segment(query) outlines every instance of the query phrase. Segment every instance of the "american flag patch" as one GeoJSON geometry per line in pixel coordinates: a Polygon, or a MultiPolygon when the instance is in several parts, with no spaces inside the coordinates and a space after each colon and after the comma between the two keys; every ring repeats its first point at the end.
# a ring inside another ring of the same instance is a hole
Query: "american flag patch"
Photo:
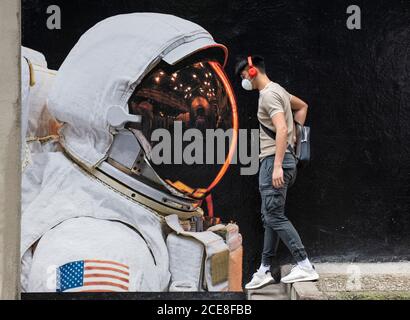
{"type": "Polygon", "coordinates": [[[57,268],[57,292],[127,292],[129,289],[129,267],[123,264],[114,261],[92,260],[82,260],[80,261],[72,262],[64,265],[57,268]]]}

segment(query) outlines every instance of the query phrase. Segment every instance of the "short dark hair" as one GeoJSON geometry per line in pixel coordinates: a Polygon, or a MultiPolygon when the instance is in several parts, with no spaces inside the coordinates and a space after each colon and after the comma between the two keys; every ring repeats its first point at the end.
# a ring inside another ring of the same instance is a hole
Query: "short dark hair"
{"type": "MultiPolygon", "coordinates": [[[[235,68],[235,74],[236,76],[240,76],[242,72],[248,65],[248,56],[246,57],[242,56],[237,58],[237,62],[235,68]]],[[[262,56],[258,55],[254,55],[250,57],[252,57],[252,61],[253,65],[259,69],[262,73],[266,73],[265,60],[262,56]]]]}

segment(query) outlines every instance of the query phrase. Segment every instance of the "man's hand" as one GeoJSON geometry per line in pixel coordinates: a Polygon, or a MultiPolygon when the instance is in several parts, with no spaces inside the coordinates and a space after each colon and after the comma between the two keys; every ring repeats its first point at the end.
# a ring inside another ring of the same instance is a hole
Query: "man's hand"
{"type": "Polygon", "coordinates": [[[273,169],[272,179],[272,183],[274,187],[274,188],[278,189],[283,187],[284,185],[284,176],[283,169],[281,165],[275,165],[273,169]]]}

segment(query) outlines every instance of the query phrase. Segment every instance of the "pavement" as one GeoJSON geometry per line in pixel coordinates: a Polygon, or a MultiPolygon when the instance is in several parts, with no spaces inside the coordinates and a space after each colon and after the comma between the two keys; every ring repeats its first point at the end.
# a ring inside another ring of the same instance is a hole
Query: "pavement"
{"type": "MultiPolygon", "coordinates": [[[[359,299],[374,300],[403,299],[410,300],[410,262],[404,260],[403,262],[385,263],[319,263],[314,265],[320,276],[319,282],[302,282],[291,285],[286,285],[281,283],[270,285],[258,290],[250,290],[246,291],[248,300],[332,300],[336,299],[351,300],[359,299]]],[[[284,265],[281,269],[282,278],[290,271],[291,265],[284,265]]]]}
{"type": "Polygon", "coordinates": [[[363,299],[370,300],[405,299],[410,299],[410,262],[405,262],[383,263],[339,263],[341,264],[329,263],[317,264],[316,268],[322,278],[316,284],[318,289],[322,292],[330,299],[363,299]]]}
{"type": "MultiPolygon", "coordinates": [[[[272,284],[260,289],[254,290],[246,290],[248,300],[323,300],[327,297],[321,292],[318,289],[315,282],[300,282],[293,284],[284,284],[282,283],[272,284]]],[[[281,276],[283,277],[289,273],[292,265],[285,265],[281,267],[281,276]]]]}

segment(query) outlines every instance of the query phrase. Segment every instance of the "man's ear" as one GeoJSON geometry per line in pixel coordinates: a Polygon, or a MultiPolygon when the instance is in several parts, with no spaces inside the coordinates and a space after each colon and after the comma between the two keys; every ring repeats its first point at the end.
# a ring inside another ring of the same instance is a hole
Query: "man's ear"
{"type": "Polygon", "coordinates": [[[264,73],[260,68],[255,66],[255,68],[258,72],[257,76],[262,75],[260,74],[264,74],[264,73]]]}
{"type": "Polygon", "coordinates": [[[255,67],[256,71],[257,69],[257,74],[254,78],[255,80],[259,78],[261,74],[260,70],[258,69],[260,68],[255,67]]]}

